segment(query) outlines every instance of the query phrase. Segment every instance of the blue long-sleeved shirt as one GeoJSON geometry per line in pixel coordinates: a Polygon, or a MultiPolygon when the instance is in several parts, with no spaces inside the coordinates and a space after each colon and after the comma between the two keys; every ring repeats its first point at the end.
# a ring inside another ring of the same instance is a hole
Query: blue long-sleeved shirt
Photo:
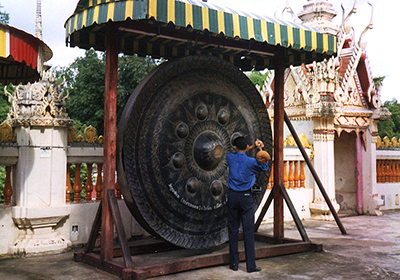
{"type": "Polygon", "coordinates": [[[253,187],[256,179],[255,173],[268,170],[268,162],[263,164],[258,162],[254,157],[250,157],[246,154],[242,152],[234,153],[227,153],[226,158],[229,169],[229,176],[228,185],[232,190],[237,191],[244,191],[248,190],[253,187]]]}

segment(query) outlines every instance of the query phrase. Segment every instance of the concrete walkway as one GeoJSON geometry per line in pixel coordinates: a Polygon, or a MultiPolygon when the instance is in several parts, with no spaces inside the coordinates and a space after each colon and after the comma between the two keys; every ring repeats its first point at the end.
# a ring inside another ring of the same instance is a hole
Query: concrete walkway
{"type": "MultiPolygon", "coordinates": [[[[349,235],[342,235],[334,221],[316,221],[312,220],[302,221],[312,243],[323,244],[324,251],[320,253],[311,252],[257,260],[257,265],[263,268],[261,272],[249,274],[245,271],[245,263],[240,263],[239,271],[235,272],[229,269],[226,265],[186,272],[154,278],[158,280],[173,279],[179,280],[230,279],[286,279],[311,280],[384,279],[400,279],[400,211],[387,211],[381,216],[362,216],[342,217],[341,220],[349,235]]],[[[73,262],[73,251],[59,255],[14,259],[0,259],[0,279],[24,279],[28,280],[45,279],[119,279],[119,278],[85,264],[73,262]]],[[[293,223],[286,223],[285,228],[285,236],[300,239],[297,229],[293,223]]],[[[263,225],[259,231],[271,233],[273,225],[263,225]]]]}

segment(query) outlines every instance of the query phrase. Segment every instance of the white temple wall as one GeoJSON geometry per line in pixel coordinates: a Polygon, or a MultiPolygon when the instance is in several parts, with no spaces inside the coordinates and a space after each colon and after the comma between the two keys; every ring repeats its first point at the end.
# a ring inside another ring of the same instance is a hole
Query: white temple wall
{"type": "Polygon", "coordinates": [[[23,207],[38,207],[47,206],[64,205],[65,199],[65,193],[64,189],[66,174],[66,147],[67,145],[66,128],[54,127],[38,128],[32,128],[16,127],[17,141],[19,148],[19,158],[17,167],[16,186],[18,189],[15,193],[15,199],[16,205],[23,207]]]}
{"type": "MultiPolygon", "coordinates": [[[[377,202],[381,205],[380,210],[400,209],[400,182],[389,182],[385,183],[376,183],[373,194],[377,202]]],[[[376,159],[383,160],[400,160],[400,150],[396,149],[391,149],[389,150],[376,150],[376,159]]],[[[376,182],[376,175],[375,180],[376,182]]]]}
{"type": "Polygon", "coordinates": [[[378,197],[382,202],[380,209],[381,210],[400,209],[400,183],[378,183],[376,187],[376,191],[378,195],[378,197]]]}
{"type": "Polygon", "coordinates": [[[377,210],[382,203],[378,197],[376,185],[377,185],[376,176],[376,136],[373,138],[369,130],[364,134],[365,138],[365,148],[362,152],[362,165],[363,195],[363,213],[373,215],[377,213],[377,210]]]}
{"type": "Polygon", "coordinates": [[[8,253],[9,246],[15,239],[18,235],[19,231],[17,227],[13,223],[11,210],[12,212],[12,207],[4,206],[0,206],[0,241],[1,239],[0,246],[0,256],[5,255],[8,253]]]}
{"type": "MultiPolygon", "coordinates": [[[[288,194],[295,208],[298,215],[301,220],[310,219],[310,211],[309,206],[313,199],[313,188],[303,188],[301,189],[287,189],[288,194]]],[[[274,211],[273,200],[268,210],[263,219],[263,223],[273,223],[274,219],[274,211]]],[[[262,207],[265,203],[270,193],[270,190],[267,190],[261,203],[255,214],[255,219],[257,219],[260,213],[262,207]]],[[[293,219],[289,209],[287,206],[286,202],[284,202],[284,221],[292,221],[293,219]]]]}
{"type": "MultiPolygon", "coordinates": [[[[64,236],[70,239],[73,245],[79,245],[87,243],[90,235],[93,223],[95,219],[99,204],[99,201],[75,203],[69,204],[70,214],[68,218],[58,226],[57,230],[64,236]]],[[[118,200],[118,204],[120,211],[126,235],[128,239],[132,236],[142,235],[145,233],[141,226],[137,223],[128,209],[125,202],[122,200],[118,200]]]]}

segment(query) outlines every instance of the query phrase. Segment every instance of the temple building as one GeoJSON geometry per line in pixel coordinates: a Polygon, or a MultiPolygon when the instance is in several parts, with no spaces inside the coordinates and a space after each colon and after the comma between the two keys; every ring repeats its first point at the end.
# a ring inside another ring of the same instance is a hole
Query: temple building
{"type": "MultiPolygon", "coordinates": [[[[365,35],[373,26],[373,9],[372,4],[370,21],[361,34],[359,38],[355,38],[354,31],[349,20],[356,11],[356,2],[339,27],[331,22],[336,15],[332,4],[326,0],[309,0],[298,15],[303,24],[316,28],[323,33],[336,34],[338,38],[337,49],[337,55],[327,60],[312,63],[286,69],[285,82],[285,110],[295,126],[299,134],[304,133],[314,149],[314,156],[313,163],[328,194],[335,207],[342,212],[365,214],[374,214],[378,205],[382,203],[377,197],[376,188],[376,161],[377,123],[381,120],[386,120],[391,116],[386,108],[381,108],[380,93],[380,84],[375,86],[366,50],[367,41],[365,35]]],[[[313,201],[310,205],[311,215],[316,217],[330,212],[317,187],[315,188],[313,201]]],[[[266,81],[260,91],[270,109],[274,107],[274,74],[271,70],[266,81]]],[[[269,109],[271,115],[274,111],[269,109]]]]}

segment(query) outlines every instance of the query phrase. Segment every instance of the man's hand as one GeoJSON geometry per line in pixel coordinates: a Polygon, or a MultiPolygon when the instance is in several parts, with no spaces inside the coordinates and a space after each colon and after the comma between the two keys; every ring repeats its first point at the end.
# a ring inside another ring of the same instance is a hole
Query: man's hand
{"type": "Polygon", "coordinates": [[[264,145],[262,141],[258,139],[257,139],[254,144],[254,146],[260,149],[264,147],[264,145]]]}

